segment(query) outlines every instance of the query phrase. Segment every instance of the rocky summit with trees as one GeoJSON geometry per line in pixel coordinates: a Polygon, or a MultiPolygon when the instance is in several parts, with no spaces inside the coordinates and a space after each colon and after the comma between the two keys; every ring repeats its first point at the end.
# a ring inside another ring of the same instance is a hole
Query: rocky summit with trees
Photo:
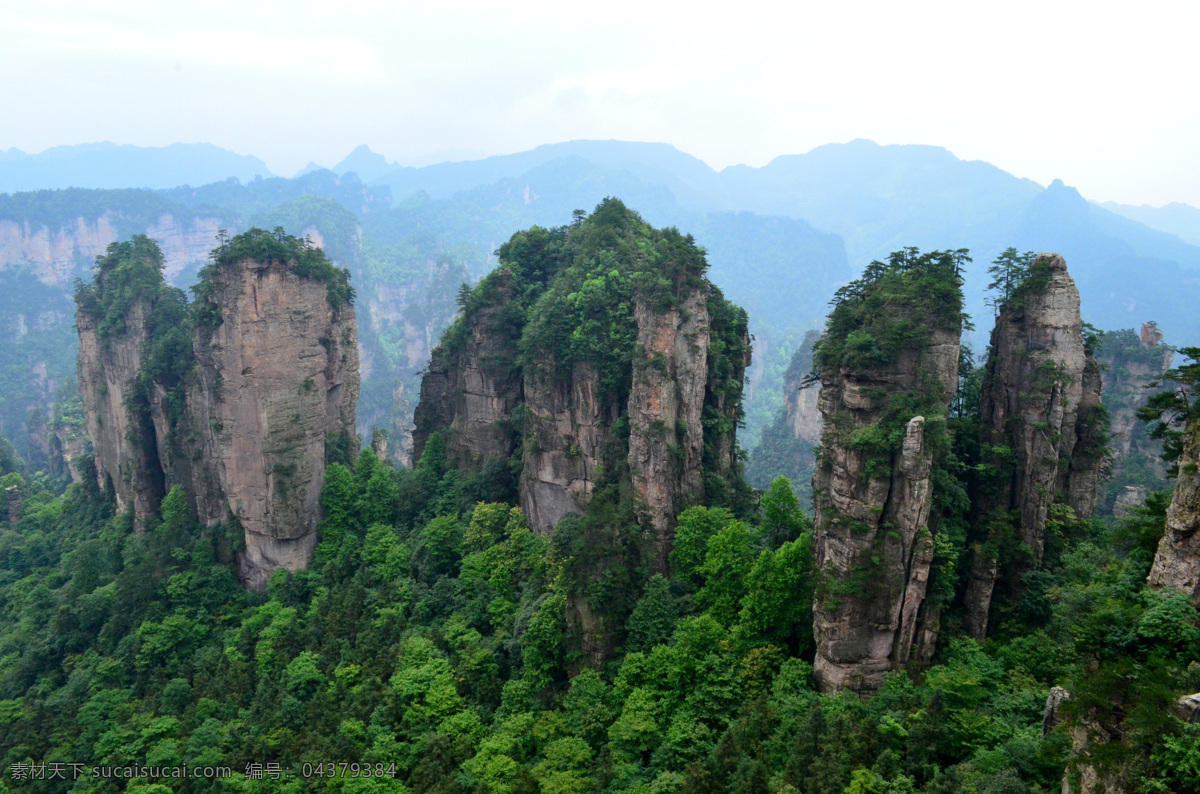
{"type": "Polygon", "coordinates": [[[979,360],[963,342],[968,251],[899,250],[836,291],[824,328],[786,379],[813,396],[786,400],[769,449],[749,463],[760,489],[747,485],[738,434],[752,345],[747,315],[709,280],[706,251],[679,229],[659,229],[614,198],[562,226],[526,228],[500,246],[494,270],[458,294],[458,310],[422,375],[411,466],[356,448],[353,409],[360,369],[349,276],[298,237],[256,230],[222,241],[189,300],[162,281],[162,253],[144,236],[113,244],[78,290],[81,403],[51,418],[60,465],[36,470],[4,443],[0,455],[0,752],[8,791],[569,793],[573,792],[839,794],[998,792],[1193,792],[1200,788],[1200,669],[1197,348],[1181,348],[1171,368],[1157,339],[1094,332],[1063,257],[1005,252],[992,265],[995,329],[979,360]],[[1123,367],[1122,410],[1150,424],[1134,443],[1144,462],[1117,470],[1146,497],[1117,511],[1093,511],[1121,444],[1111,438],[1101,361],[1158,363],[1123,367]],[[158,769],[227,767],[228,776],[163,780],[158,769]],[[811,515],[786,477],[774,465],[811,475],[811,515]],[[1135,375],[1156,384],[1143,401],[1126,388],[1135,375]],[[46,776],[53,764],[85,772],[70,783],[46,776]],[[1162,442],[1162,470],[1144,463],[1162,442]]]}

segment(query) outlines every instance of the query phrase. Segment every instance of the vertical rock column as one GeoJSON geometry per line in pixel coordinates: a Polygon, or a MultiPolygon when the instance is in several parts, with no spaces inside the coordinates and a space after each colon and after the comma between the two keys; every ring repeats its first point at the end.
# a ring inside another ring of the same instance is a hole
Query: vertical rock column
{"type": "Polygon", "coordinates": [[[130,412],[128,402],[136,384],[141,366],[141,352],[147,338],[147,307],[139,301],[129,308],[124,321],[124,332],[101,338],[94,318],[81,309],[76,316],[79,341],[78,377],[88,435],[92,439],[98,480],[102,490],[112,489],[118,512],[132,508],[136,527],[156,511],[163,493],[163,478],[159,463],[154,454],[156,448],[152,428],[144,428],[139,417],[130,412]]]}
{"type": "Polygon", "coordinates": [[[187,400],[207,471],[196,471],[193,487],[201,520],[211,524],[232,515],[245,531],[245,548],[241,560],[241,576],[247,587],[262,588],[276,569],[297,570],[306,567],[317,540],[316,531],[325,476],[325,444],[330,434],[355,433],[354,411],[359,389],[356,328],[351,307],[331,308],[323,282],[298,277],[282,264],[265,265],[249,260],[222,268],[214,277],[213,298],[222,318],[217,327],[201,329],[196,343],[197,375],[187,400]]]}
{"type": "MultiPolygon", "coordinates": [[[[1082,517],[1090,517],[1095,504],[1098,473],[1103,460],[1103,428],[1098,425],[1101,387],[1100,368],[1084,343],[1079,293],[1061,255],[1041,253],[1033,264],[1029,283],[1001,310],[991,337],[991,348],[981,397],[984,443],[1013,451],[1012,471],[999,485],[997,494],[981,499],[981,514],[997,510],[1010,511],[1017,522],[1017,536],[1029,557],[1007,573],[1041,563],[1045,546],[1045,527],[1050,506],[1060,496],[1082,517]]],[[[966,596],[968,631],[977,638],[986,636],[989,607],[997,575],[1004,575],[989,551],[978,545],[973,551],[972,576],[966,596]]]]}
{"type": "Polygon", "coordinates": [[[640,298],[635,303],[638,338],[628,409],[630,427],[629,456],[632,484],[656,534],[656,568],[665,574],[673,541],[676,517],[688,502],[703,498],[702,458],[704,441],[701,421],[705,398],[709,336],[709,316],[705,292],[696,288],[677,306],[657,313],[640,298]]]}
{"type": "Polygon", "coordinates": [[[1192,424],[1183,454],[1179,461],[1179,472],[1166,521],[1166,531],[1159,545],[1148,580],[1150,586],[1156,588],[1173,588],[1187,593],[1195,606],[1200,607],[1200,420],[1192,424]]]}
{"type": "MultiPolygon", "coordinates": [[[[820,689],[870,691],[881,685],[886,672],[903,668],[910,658],[933,557],[933,542],[930,527],[932,454],[926,442],[926,416],[913,416],[906,422],[902,447],[886,460],[849,442],[855,433],[872,428],[882,422],[892,395],[917,389],[923,382],[936,384],[942,414],[948,408],[957,384],[959,341],[957,332],[930,330],[931,342],[924,351],[905,351],[891,367],[862,371],[822,372],[819,405],[823,419],[823,460],[813,475],[816,563],[823,580],[814,609],[815,675],[820,689]]],[[[932,646],[932,637],[921,640],[932,646]]]]}

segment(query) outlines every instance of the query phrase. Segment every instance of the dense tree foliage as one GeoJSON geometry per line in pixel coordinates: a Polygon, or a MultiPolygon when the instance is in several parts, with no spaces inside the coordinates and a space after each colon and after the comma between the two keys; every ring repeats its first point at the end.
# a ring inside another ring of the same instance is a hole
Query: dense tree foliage
{"type": "MultiPolygon", "coordinates": [[[[1143,581],[1162,523],[1161,498],[1114,533],[1058,515],[1066,545],[1024,615],[1007,623],[1002,638],[980,645],[948,632],[938,661],[919,681],[899,673],[872,699],[817,694],[811,686],[811,563],[809,525],[785,480],[773,484],[753,522],[737,521],[729,511],[695,506],[681,516],[672,577],[651,578],[629,617],[624,652],[599,671],[580,665],[563,622],[563,539],[536,537],[509,504],[473,503],[469,487],[438,458],[436,444],[414,470],[393,470],[366,451],[351,467],[331,466],[323,501],[322,541],[310,571],[276,574],[264,595],[242,592],[231,569],[232,534],[195,525],[178,491],[164,499],[160,517],[139,535],[87,481],[58,496],[12,473],[25,502],[0,535],[0,711],[4,767],[29,760],[64,760],[100,766],[193,764],[230,765],[237,774],[221,784],[189,780],[178,790],[519,791],[930,791],[1057,791],[1070,740],[1061,730],[1041,736],[1042,705],[1051,684],[1064,684],[1079,714],[1119,714],[1126,738],[1096,758],[1133,774],[1143,791],[1187,791],[1198,737],[1169,715],[1168,700],[1180,688],[1200,687],[1196,612],[1179,597],[1144,592],[1143,581]],[[395,766],[395,780],[303,779],[303,766],[330,760],[395,766]],[[292,776],[288,785],[245,777],[250,763],[277,763],[292,776]]],[[[58,791],[51,783],[26,782],[13,790],[58,791]]],[[[79,790],[117,790],[112,782],[92,781],[79,790]]]]}

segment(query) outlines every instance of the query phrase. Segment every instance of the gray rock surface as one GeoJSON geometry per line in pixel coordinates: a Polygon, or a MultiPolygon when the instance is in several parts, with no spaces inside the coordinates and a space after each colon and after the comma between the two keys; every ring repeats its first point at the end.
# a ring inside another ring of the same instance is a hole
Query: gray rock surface
{"type": "Polygon", "coordinates": [[[819,405],[824,421],[823,460],[812,477],[816,512],[814,549],[816,565],[825,582],[814,608],[814,632],[817,648],[813,674],[822,691],[877,689],[889,671],[902,669],[909,663],[915,640],[921,648],[920,657],[932,656],[938,616],[930,614],[918,632],[934,549],[930,526],[932,452],[926,447],[926,417],[914,416],[907,423],[901,451],[894,453],[885,473],[870,470],[871,455],[846,443],[854,431],[878,424],[883,419],[891,395],[911,390],[927,376],[940,386],[940,400],[947,408],[958,383],[959,331],[930,328],[930,345],[923,351],[903,351],[889,367],[871,370],[822,372],[819,405]]]}
{"type": "MultiPolygon", "coordinates": [[[[987,632],[987,614],[996,576],[1012,575],[1041,561],[1045,547],[1045,527],[1051,504],[1061,497],[1081,517],[1089,517],[1094,509],[1099,472],[1103,463],[1100,403],[1101,371],[1090,351],[1085,349],[1079,293],[1061,255],[1040,253],[1033,266],[1044,271],[1046,283],[1026,289],[1020,298],[1002,307],[994,328],[981,399],[985,443],[1013,451],[1012,475],[1001,483],[997,498],[980,506],[983,514],[996,509],[1013,512],[1017,521],[1017,536],[1030,559],[1018,561],[1012,571],[1000,571],[986,559],[975,562],[968,594],[969,629],[979,639],[987,632]]],[[[989,553],[976,547],[976,555],[989,553]]]]}
{"type": "Polygon", "coordinates": [[[703,427],[701,422],[706,393],[709,317],[705,291],[697,288],[676,306],[664,312],[651,311],[642,300],[635,301],[635,317],[638,327],[638,346],[644,358],[635,360],[628,407],[630,434],[628,459],[633,487],[656,535],[657,570],[667,573],[677,514],[685,507],[703,499],[703,427]]]}
{"type": "Polygon", "coordinates": [[[359,389],[356,325],[352,307],[331,308],[324,283],[299,277],[282,264],[265,265],[249,260],[220,268],[214,277],[212,297],[222,321],[213,328],[199,327],[194,338],[195,366],[183,376],[184,406],[171,410],[167,391],[158,383],[150,384],[147,413],[132,415],[126,402],[140,374],[142,348],[147,338],[145,306],[134,304],[125,319],[125,333],[100,339],[89,316],[79,313],[80,352],[79,371],[85,418],[102,487],[112,487],[120,510],[132,508],[137,526],[156,511],[162,497],[174,484],[184,487],[204,525],[236,520],[246,535],[240,565],[242,581],[250,588],[262,588],[274,570],[306,568],[316,543],[328,437],[355,433],[355,410],[359,389]]]}
{"type": "Polygon", "coordinates": [[[306,567],[316,543],[321,491],[324,484],[326,438],[343,433],[355,434],[355,410],[359,389],[357,337],[353,309],[332,310],[323,283],[298,277],[282,264],[264,265],[249,260],[221,269],[214,280],[214,297],[223,321],[209,333],[202,329],[196,341],[197,366],[188,401],[193,427],[200,437],[201,457],[207,470],[193,482],[199,516],[208,524],[233,517],[245,532],[245,548],[240,561],[242,581],[251,588],[261,588],[276,569],[297,570],[306,567]]]}
{"type": "Polygon", "coordinates": [[[1061,707],[1064,702],[1070,699],[1070,695],[1064,688],[1056,686],[1051,688],[1045,705],[1042,729],[1042,738],[1047,737],[1053,729],[1059,725],[1062,721],[1061,707]]]}
{"type": "Polygon", "coordinates": [[[602,464],[605,443],[616,418],[613,405],[607,410],[601,405],[597,372],[590,364],[577,363],[572,367],[570,382],[557,382],[538,373],[531,373],[525,390],[526,398],[525,446],[520,484],[520,502],[530,528],[544,534],[550,532],[564,515],[581,513],[591,496],[598,469],[602,464]]]}
{"type": "Polygon", "coordinates": [[[141,368],[141,353],[147,337],[146,325],[147,307],[140,301],[131,306],[125,315],[125,332],[101,338],[94,319],[85,312],[77,312],[77,323],[80,345],[78,364],[78,375],[88,435],[92,440],[97,476],[101,490],[113,492],[118,511],[132,510],[136,528],[140,529],[146,518],[154,514],[164,493],[163,473],[156,458],[154,441],[138,417],[130,412],[128,403],[141,368]]]}

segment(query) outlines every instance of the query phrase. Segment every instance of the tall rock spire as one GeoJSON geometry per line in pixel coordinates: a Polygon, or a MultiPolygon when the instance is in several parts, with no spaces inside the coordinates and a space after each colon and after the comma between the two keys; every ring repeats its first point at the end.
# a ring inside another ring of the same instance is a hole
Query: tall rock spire
{"type": "Polygon", "coordinates": [[[1013,524],[1020,553],[1006,566],[998,565],[996,538],[985,538],[975,545],[966,602],[967,628],[977,638],[985,637],[992,594],[998,577],[1012,577],[1041,563],[1045,550],[1045,529],[1050,506],[1058,500],[1070,505],[1081,519],[1090,517],[1095,506],[1098,474],[1105,458],[1107,415],[1101,404],[1101,371],[1084,336],[1079,293],[1061,255],[1040,253],[1031,264],[1028,277],[1001,309],[991,336],[990,352],[981,395],[983,443],[991,450],[997,472],[994,481],[980,494],[977,512],[981,517],[992,516],[1013,524]]]}
{"type": "Polygon", "coordinates": [[[80,343],[79,375],[85,413],[102,487],[113,487],[119,509],[130,509],[139,529],[173,485],[182,487],[205,526],[234,521],[245,534],[240,563],[242,581],[250,588],[261,589],[275,570],[306,568],[316,543],[328,443],[355,439],[355,410],[359,388],[356,325],[347,273],[332,266],[320,251],[284,235],[252,230],[218,247],[198,286],[196,303],[189,307],[181,292],[162,283],[162,256],[154,242],[142,236],[111,246],[99,263],[95,284],[81,286],[77,294],[80,343]]]}
{"type": "Polygon", "coordinates": [[[823,422],[821,457],[813,477],[815,515],[815,556],[820,578],[814,607],[815,675],[821,689],[869,691],[880,686],[886,673],[906,667],[917,643],[932,644],[937,622],[925,601],[934,555],[935,522],[931,521],[934,464],[945,439],[945,418],[957,386],[962,318],[957,263],[950,254],[936,252],[918,258],[910,251],[889,266],[879,265],[840,296],[815,355],[821,384],[819,406],[823,422]]]}

